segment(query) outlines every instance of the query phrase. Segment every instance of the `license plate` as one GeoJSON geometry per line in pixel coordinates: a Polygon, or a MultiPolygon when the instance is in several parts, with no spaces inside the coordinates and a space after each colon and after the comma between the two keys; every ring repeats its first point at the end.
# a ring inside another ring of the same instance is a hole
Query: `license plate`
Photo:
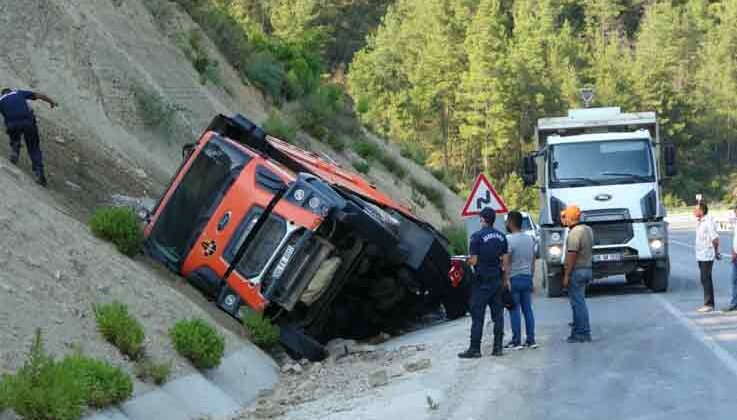
{"type": "Polygon", "coordinates": [[[293,255],[295,248],[290,245],[286,247],[283,255],[277,265],[273,273],[273,278],[276,279],[280,278],[283,274],[290,260],[293,255]]]}
{"type": "Polygon", "coordinates": [[[622,254],[595,254],[593,257],[593,261],[596,262],[612,262],[621,261],[623,257],[622,258],[622,254]]]}

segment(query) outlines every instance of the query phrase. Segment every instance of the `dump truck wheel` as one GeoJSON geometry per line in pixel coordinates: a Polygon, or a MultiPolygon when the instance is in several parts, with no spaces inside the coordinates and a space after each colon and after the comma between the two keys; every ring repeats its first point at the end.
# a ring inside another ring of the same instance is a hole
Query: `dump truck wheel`
{"type": "Polygon", "coordinates": [[[667,291],[669,282],[669,275],[670,267],[669,262],[666,266],[660,267],[654,266],[647,270],[645,274],[645,282],[648,288],[650,288],[653,292],[658,293],[662,293],[667,291]]]}
{"type": "Polygon", "coordinates": [[[627,284],[632,285],[634,285],[639,284],[643,282],[643,275],[641,272],[637,271],[632,271],[634,272],[627,273],[625,276],[627,284]]]}
{"type": "Polygon", "coordinates": [[[559,297],[563,296],[562,283],[562,275],[563,274],[559,273],[552,276],[546,276],[545,280],[546,282],[546,292],[547,296],[552,298],[559,297]]]}
{"type": "Polygon", "coordinates": [[[323,345],[313,338],[307,335],[301,330],[292,325],[285,325],[280,328],[280,341],[289,356],[296,360],[306,359],[313,362],[323,361],[329,355],[323,345]]]}

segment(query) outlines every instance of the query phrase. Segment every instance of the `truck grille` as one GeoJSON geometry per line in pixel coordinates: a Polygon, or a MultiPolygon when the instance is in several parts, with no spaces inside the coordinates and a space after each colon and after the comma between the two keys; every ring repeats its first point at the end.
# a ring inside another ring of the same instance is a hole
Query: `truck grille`
{"type": "Polygon", "coordinates": [[[631,223],[618,223],[614,224],[594,224],[590,225],[594,234],[594,245],[600,246],[603,245],[611,245],[626,244],[634,237],[633,228],[631,223]]]}
{"type": "MultiPolygon", "coordinates": [[[[279,218],[274,217],[270,217],[263,225],[254,239],[249,246],[243,257],[238,263],[236,267],[239,273],[250,278],[254,277],[260,273],[270,258],[276,251],[278,246],[285,234],[286,229],[285,222],[279,218]]],[[[248,235],[244,232],[243,237],[248,235]]]]}

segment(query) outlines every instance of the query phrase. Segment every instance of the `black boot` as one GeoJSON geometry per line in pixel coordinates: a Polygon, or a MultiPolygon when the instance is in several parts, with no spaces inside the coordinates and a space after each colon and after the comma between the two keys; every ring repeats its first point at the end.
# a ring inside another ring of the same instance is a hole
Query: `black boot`
{"type": "Polygon", "coordinates": [[[20,155],[19,151],[13,150],[11,150],[9,157],[9,159],[12,164],[17,165],[19,160],[20,155]]]}
{"type": "Polygon", "coordinates": [[[482,356],[480,351],[479,349],[469,348],[469,349],[463,352],[458,354],[459,359],[460,358],[466,359],[475,358],[479,358],[482,356]]]}
{"type": "Polygon", "coordinates": [[[47,180],[44,173],[43,169],[36,169],[32,172],[34,172],[34,178],[37,184],[41,186],[46,187],[47,185],[47,180]]]}
{"type": "Polygon", "coordinates": [[[499,336],[494,336],[494,342],[492,355],[498,357],[503,355],[503,336],[501,335],[497,335],[499,336]]]}

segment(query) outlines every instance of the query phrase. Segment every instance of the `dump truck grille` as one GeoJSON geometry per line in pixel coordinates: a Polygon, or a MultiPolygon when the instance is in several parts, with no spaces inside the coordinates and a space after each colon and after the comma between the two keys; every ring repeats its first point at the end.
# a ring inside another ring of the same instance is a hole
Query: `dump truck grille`
{"type": "Polygon", "coordinates": [[[271,257],[276,251],[286,232],[285,222],[281,218],[270,217],[261,228],[258,233],[249,246],[243,257],[238,263],[236,267],[239,273],[247,277],[254,277],[262,271],[271,257]]]}
{"type": "Polygon", "coordinates": [[[618,223],[614,224],[596,224],[590,225],[594,234],[594,245],[611,245],[626,244],[634,237],[633,228],[631,223],[618,223]]]}

